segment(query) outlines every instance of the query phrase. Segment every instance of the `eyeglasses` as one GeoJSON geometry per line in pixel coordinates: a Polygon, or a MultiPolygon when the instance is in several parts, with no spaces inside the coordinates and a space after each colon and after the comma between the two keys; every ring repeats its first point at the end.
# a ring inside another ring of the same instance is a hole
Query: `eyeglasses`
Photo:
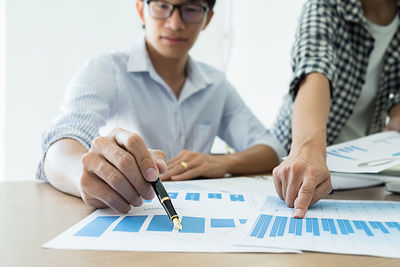
{"type": "Polygon", "coordinates": [[[148,0],[146,1],[149,6],[149,13],[152,18],[156,19],[163,20],[167,19],[172,16],[173,12],[178,9],[180,16],[183,21],[187,23],[194,24],[200,23],[203,19],[205,14],[208,12],[209,8],[198,4],[187,4],[175,5],[165,1],[159,0],[148,0]]]}

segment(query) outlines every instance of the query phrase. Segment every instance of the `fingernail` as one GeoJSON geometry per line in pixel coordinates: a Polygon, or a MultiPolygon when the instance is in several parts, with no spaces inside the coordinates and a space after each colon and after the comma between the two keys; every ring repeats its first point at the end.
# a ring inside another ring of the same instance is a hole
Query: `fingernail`
{"type": "Polygon", "coordinates": [[[143,200],[140,198],[136,199],[132,204],[134,207],[138,207],[142,205],[143,204],[143,200]]]}
{"type": "Polygon", "coordinates": [[[295,209],[293,213],[293,217],[298,218],[302,217],[302,215],[303,211],[300,209],[295,209]]]}
{"type": "Polygon", "coordinates": [[[159,168],[160,173],[165,173],[167,170],[168,169],[167,164],[164,160],[160,159],[157,159],[156,162],[160,165],[162,165],[162,168],[159,168]]]}
{"type": "Polygon", "coordinates": [[[144,198],[142,199],[149,200],[153,199],[155,195],[154,196],[154,191],[153,190],[148,193],[142,196],[144,198]]]}
{"type": "Polygon", "coordinates": [[[153,168],[150,168],[146,170],[145,174],[145,178],[149,181],[153,181],[157,180],[158,176],[158,175],[157,171],[153,168]]]}

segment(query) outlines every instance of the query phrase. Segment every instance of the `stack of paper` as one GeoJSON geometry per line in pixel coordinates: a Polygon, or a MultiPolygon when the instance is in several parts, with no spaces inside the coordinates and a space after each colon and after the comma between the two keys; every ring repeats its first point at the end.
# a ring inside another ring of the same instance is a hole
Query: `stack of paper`
{"type": "Polygon", "coordinates": [[[276,197],[268,197],[258,217],[253,223],[241,245],[256,246],[263,246],[306,250],[335,253],[368,255],[400,258],[400,207],[400,202],[349,201],[329,200],[321,200],[308,211],[305,219],[296,219],[291,217],[292,209],[286,207],[285,203],[276,197]]]}
{"type": "Polygon", "coordinates": [[[366,186],[376,184],[380,182],[395,181],[400,181],[400,133],[392,131],[376,134],[327,147],[327,163],[328,167],[331,172],[334,188],[341,189],[337,187],[350,188],[356,187],[356,185],[366,186]],[[364,180],[369,179],[369,181],[364,180]]]}

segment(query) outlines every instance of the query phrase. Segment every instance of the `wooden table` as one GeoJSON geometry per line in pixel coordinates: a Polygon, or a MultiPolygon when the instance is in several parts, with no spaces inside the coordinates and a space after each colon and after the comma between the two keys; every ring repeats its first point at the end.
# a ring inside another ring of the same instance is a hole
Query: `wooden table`
{"type": "MultiPolygon", "coordinates": [[[[385,258],[305,252],[304,254],[235,253],[173,253],[139,252],[91,251],[84,251],[45,249],[41,248],[41,245],[53,238],[94,211],[88,207],[78,198],[59,192],[47,184],[34,181],[22,181],[20,182],[0,182],[0,266],[93,266],[212,266],[317,266],[369,266],[400,266],[400,260],[385,258]]],[[[364,189],[336,192],[329,197],[337,199],[388,200],[400,201],[400,195],[392,195],[385,191],[383,186],[364,189]]]]}

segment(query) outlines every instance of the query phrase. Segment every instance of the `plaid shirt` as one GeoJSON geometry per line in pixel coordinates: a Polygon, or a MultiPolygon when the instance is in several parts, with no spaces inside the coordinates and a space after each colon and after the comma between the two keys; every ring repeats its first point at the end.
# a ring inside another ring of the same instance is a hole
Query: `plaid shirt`
{"type": "MultiPolygon", "coordinates": [[[[302,80],[308,73],[317,72],[323,74],[330,80],[331,88],[331,108],[327,124],[327,141],[328,145],[332,144],[346,124],[354,109],[364,83],[370,54],[374,45],[374,40],[367,29],[367,22],[364,16],[360,0],[308,0],[305,4],[300,18],[292,53],[292,64],[293,76],[290,86],[289,94],[285,97],[283,105],[273,127],[274,132],[289,153],[292,140],[291,127],[291,118],[293,103],[302,80]]],[[[379,88],[375,100],[374,111],[366,135],[381,131],[385,128],[387,115],[391,107],[400,103],[400,26],[399,26],[384,55],[384,66],[380,77],[379,88]]],[[[398,10],[400,15],[400,0],[398,0],[398,10]]]]}

